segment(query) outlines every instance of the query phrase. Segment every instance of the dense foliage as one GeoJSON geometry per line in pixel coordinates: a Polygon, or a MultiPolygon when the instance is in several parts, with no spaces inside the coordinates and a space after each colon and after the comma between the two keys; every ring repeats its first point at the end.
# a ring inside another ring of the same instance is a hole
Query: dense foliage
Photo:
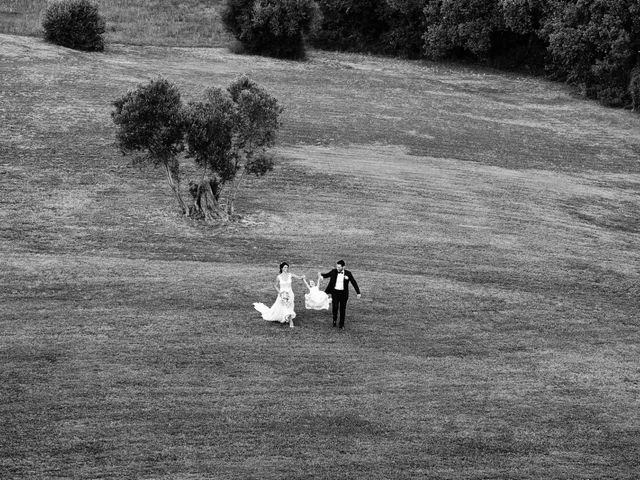
{"type": "Polygon", "coordinates": [[[245,173],[262,176],[274,168],[273,162],[266,150],[274,145],[276,133],[280,126],[280,116],[282,109],[277,100],[263,88],[244,75],[232,82],[227,89],[213,88],[206,90],[204,102],[191,102],[186,110],[186,141],[188,155],[202,168],[202,177],[191,190],[195,203],[195,211],[206,218],[223,218],[234,215],[234,203],[245,173]],[[225,206],[218,205],[222,191],[228,192],[224,197],[225,206]]]}
{"type": "Polygon", "coordinates": [[[129,91],[122,97],[113,102],[115,109],[111,115],[117,127],[116,137],[119,147],[124,152],[140,151],[146,154],[143,159],[155,165],[164,167],[169,184],[183,213],[188,212],[180,191],[180,165],[177,155],[183,150],[184,122],[183,106],[178,88],[166,79],[158,78],[145,85],[140,85],[134,90],[129,91]]]}
{"type": "Polygon", "coordinates": [[[152,160],[158,163],[167,158],[174,156],[182,150],[183,125],[181,97],[177,87],[167,80],[159,77],[145,85],[140,85],[135,89],[128,92],[122,97],[113,102],[115,109],[112,113],[112,119],[118,127],[117,134],[118,145],[125,151],[138,150],[147,152],[152,160]]]}
{"type": "Polygon", "coordinates": [[[387,31],[388,27],[383,19],[383,13],[380,2],[368,0],[320,0],[319,4],[322,16],[321,28],[312,36],[313,44],[322,48],[330,48],[350,51],[385,51],[385,47],[381,42],[380,35],[387,31]]]}
{"type": "Polygon", "coordinates": [[[614,106],[628,106],[640,104],[638,78],[632,72],[639,62],[640,38],[640,0],[332,0],[318,0],[322,16],[320,28],[312,37],[312,43],[318,47],[437,59],[469,59],[501,67],[542,72],[575,85],[588,96],[614,106]]]}
{"type": "Polygon", "coordinates": [[[638,51],[640,47],[640,0],[582,0],[577,2],[555,1],[542,31],[548,42],[552,61],[551,66],[554,72],[571,83],[579,85],[588,97],[600,99],[603,103],[615,106],[627,105],[630,101],[628,89],[632,71],[638,61],[638,51]]]}
{"type": "Polygon", "coordinates": [[[61,0],[49,4],[44,13],[42,25],[44,30],[45,39],[58,45],[79,50],[90,51],[104,51],[104,41],[102,35],[105,31],[105,22],[99,14],[97,6],[88,0],[61,0]]]}
{"type": "Polygon", "coordinates": [[[241,44],[246,52],[260,54],[282,58],[305,58],[305,37],[314,27],[317,17],[317,4],[312,0],[227,0],[222,13],[222,19],[225,26],[236,38],[241,44]]]}
{"type": "Polygon", "coordinates": [[[233,138],[238,116],[235,105],[229,93],[219,88],[210,88],[205,93],[205,100],[201,102],[191,102],[185,110],[186,128],[186,142],[188,155],[206,172],[215,173],[223,183],[234,178],[236,171],[232,158],[233,138]]]}
{"type": "Polygon", "coordinates": [[[422,35],[426,27],[423,14],[424,0],[318,0],[321,13],[321,25],[312,35],[311,40],[314,45],[321,48],[382,53],[410,57],[420,57],[422,50],[422,35]]]}

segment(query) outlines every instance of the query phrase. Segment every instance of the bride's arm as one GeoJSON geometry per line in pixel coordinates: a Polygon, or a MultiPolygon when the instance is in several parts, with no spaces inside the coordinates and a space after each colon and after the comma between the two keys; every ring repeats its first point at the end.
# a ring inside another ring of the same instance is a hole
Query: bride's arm
{"type": "Polygon", "coordinates": [[[291,276],[294,278],[298,279],[302,279],[306,278],[305,275],[299,276],[295,274],[291,273],[291,276]]]}
{"type": "Polygon", "coordinates": [[[280,283],[279,276],[276,277],[275,287],[277,292],[280,293],[280,283]]]}

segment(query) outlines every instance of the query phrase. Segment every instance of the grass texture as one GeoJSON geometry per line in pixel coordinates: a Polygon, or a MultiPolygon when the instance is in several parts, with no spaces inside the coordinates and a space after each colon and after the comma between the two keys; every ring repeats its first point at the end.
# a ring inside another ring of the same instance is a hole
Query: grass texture
{"type": "Polygon", "coordinates": [[[312,52],[306,63],[233,55],[222,49],[113,46],[103,54],[77,52],[49,45],[36,38],[0,35],[0,290],[0,477],[4,479],[204,479],[425,479],[634,479],[640,468],[640,374],[638,336],[640,173],[640,118],[573,97],[564,87],[544,81],[489,71],[355,55],[312,52]],[[162,74],[179,86],[186,100],[198,99],[208,86],[224,86],[245,72],[280,99],[285,108],[275,171],[261,179],[250,179],[237,202],[243,220],[229,227],[207,227],[179,216],[161,171],[137,168],[116,149],[110,102],[134,86],[162,74]],[[327,270],[342,257],[362,288],[363,298],[349,300],[346,331],[331,329],[329,313],[303,311],[303,284],[294,284],[298,315],[294,329],[262,321],[251,302],[272,303],[277,264],[286,259],[297,274],[327,270]]]}

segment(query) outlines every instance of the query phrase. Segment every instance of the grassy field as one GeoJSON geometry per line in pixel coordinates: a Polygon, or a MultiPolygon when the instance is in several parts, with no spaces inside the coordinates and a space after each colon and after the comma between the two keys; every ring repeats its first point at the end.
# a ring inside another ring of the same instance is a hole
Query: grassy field
{"type": "MultiPolygon", "coordinates": [[[[96,2],[99,7],[99,12],[106,22],[105,40],[107,45],[113,42],[137,45],[202,46],[226,46],[232,40],[222,26],[219,16],[219,10],[222,0],[101,0],[96,2]]],[[[1,0],[0,5],[0,33],[37,36],[42,36],[41,18],[48,0],[1,0]]]]}
{"type": "Polygon", "coordinates": [[[303,479],[635,479],[640,468],[640,366],[639,361],[640,117],[572,97],[567,89],[541,80],[444,65],[315,52],[305,64],[233,55],[222,49],[140,47],[111,44],[104,54],[81,53],[48,45],[36,38],[0,35],[0,289],[0,478],[303,479]],[[277,150],[278,166],[267,178],[250,180],[237,201],[244,220],[230,227],[206,227],[179,217],[161,171],[137,169],[115,149],[110,103],[129,88],[162,74],[180,86],[186,100],[197,99],[208,86],[224,86],[244,72],[274,93],[287,108],[277,150]],[[330,314],[302,310],[303,284],[294,284],[298,315],[295,329],[263,322],[251,302],[271,303],[278,263],[286,259],[298,274],[327,270],[342,257],[361,285],[363,298],[350,300],[346,332],[330,328],[330,314]]]}

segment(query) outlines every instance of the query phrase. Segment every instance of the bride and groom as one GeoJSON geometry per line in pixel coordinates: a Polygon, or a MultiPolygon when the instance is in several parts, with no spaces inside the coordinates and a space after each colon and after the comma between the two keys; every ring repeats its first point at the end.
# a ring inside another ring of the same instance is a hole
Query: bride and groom
{"type": "Polygon", "coordinates": [[[344,260],[339,260],[334,269],[327,273],[318,272],[317,282],[311,281],[307,283],[305,275],[299,276],[289,271],[289,266],[287,262],[280,263],[280,273],[276,278],[275,286],[278,296],[271,308],[262,303],[254,303],[254,308],[262,314],[262,318],[269,321],[284,323],[289,323],[290,327],[294,327],[293,320],[296,316],[294,301],[295,297],[292,288],[292,278],[303,280],[309,291],[305,296],[305,309],[328,310],[330,305],[332,306],[333,326],[339,326],[340,330],[344,328],[347,301],[349,296],[349,285],[352,285],[357,294],[357,298],[362,297],[357,283],[351,272],[345,269],[345,264],[344,260]],[[329,278],[329,282],[324,292],[320,291],[321,278],[329,278]],[[337,322],[339,313],[339,324],[337,322]]]}

